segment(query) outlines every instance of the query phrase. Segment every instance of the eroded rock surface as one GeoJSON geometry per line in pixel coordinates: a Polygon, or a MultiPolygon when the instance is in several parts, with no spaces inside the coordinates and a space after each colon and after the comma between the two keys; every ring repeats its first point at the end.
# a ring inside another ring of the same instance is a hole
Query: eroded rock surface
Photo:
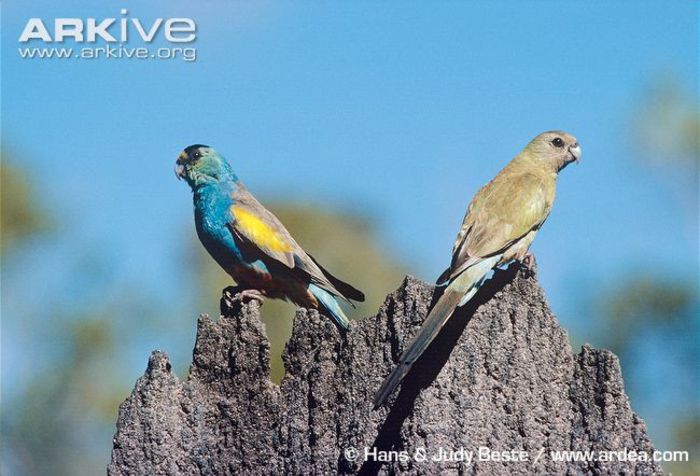
{"type": "Polygon", "coordinates": [[[279,387],[269,381],[269,346],[259,314],[258,303],[222,302],[222,317],[217,321],[201,316],[189,377],[182,382],[172,373],[166,353],[155,351],[132,393],[120,407],[109,474],[395,474],[661,474],[661,468],[652,462],[606,461],[556,462],[550,451],[653,451],[644,422],[630,409],[616,355],[584,346],[578,354],[573,354],[565,331],[560,327],[534,277],[526,277],[513,268],[496,274],[467,306],[453,317],[385,406],[372,410],[373,394],[427,314],[433,297],[434,287],[410,277],[385,302],[374,317],[352,323],[350,331],[343,337],[329,320],[314,311],[298,310],[292,335],[284,354],[287,375],[279,387]],[[525,450],[529,461],[478,461],[480,446],[495,451],[525,450]],[[473,461],[429,461],[438,449],[474,451],[473,461]],[[390,452],[404,461],[364,461],[365,449],[390,452]]]}

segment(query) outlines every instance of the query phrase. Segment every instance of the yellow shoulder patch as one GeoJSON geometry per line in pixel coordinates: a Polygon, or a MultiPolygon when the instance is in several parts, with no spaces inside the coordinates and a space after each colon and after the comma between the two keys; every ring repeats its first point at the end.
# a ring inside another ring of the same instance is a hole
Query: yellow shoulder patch
{"type": "Polygon", "coordinates": [[[278,233],[257,216],[244,208],[234,205],[230,208],[236,220],[236,228],[240,229],[244,234],[260,248],[278,252],[287,252],[291,251],[291,245],[285,241],[278,233]]]}

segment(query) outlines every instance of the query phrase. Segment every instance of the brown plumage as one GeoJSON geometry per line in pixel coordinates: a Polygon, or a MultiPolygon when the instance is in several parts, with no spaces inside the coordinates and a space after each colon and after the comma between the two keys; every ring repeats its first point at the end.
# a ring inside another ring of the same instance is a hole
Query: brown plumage
{"type": "Polygon", "coordinates": [[[438,334],[456,308],[463,305],[471,299],[490,270],[513,260],[523,261],[536,234],[550,213],[556,193],[556,179],[559,173],[566,165],[580,159],[581,152],[576,138],[567,133],[559,131],[550,131],[538,135],[492,180],[478,191],[470,203],[453,247],[451,264],[438,280],[438,285],[447,285],[443,294],[430,312],[418,333],[408,345],[399,360],[399,364],[385,380],[375,395],[374,402],[375,408],[382,404],[398,385],[416,361],[438,334]]]}

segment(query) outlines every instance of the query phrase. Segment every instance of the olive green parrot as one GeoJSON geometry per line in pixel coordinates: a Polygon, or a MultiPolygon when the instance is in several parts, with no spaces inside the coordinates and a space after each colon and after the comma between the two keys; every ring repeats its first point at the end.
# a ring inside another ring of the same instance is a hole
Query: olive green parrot
{"type": "Polygon", "coordinates": [[[528,250],[538,231],[549,215],[555,196],[557,174],[569,164],[580,160],[581,149],[575,137],[560,131],[549,131],[537,136],[492,180],[478,191],[470,203],[453,247],[451,264],[438,280],[438,286],[446,286],[444,292],[430,312],[422,326],[401,356],[398,365],[384,381],[374,398],[375,408],[382,404],[401,382],[412,366],[438,334],[457,307],[463,306],[473,297],[489,272],[494,268],[515,260],[527,264],[531,257],[528,250]]]}

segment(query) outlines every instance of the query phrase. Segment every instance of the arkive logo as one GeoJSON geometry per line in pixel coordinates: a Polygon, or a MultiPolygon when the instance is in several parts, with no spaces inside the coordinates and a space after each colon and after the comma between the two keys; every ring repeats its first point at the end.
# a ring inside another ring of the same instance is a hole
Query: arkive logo
{"type": "Polygon", "coordinates": [[[195,41],[197,37],[197,26],[195,20],[186,17],[156,18],[151,21],[146,21],[130,16],[128,9],[120,9],[120,17],[110,18],[57,18],[46,22],[40,18],[29,18],[17,40],[23,45],[18,50],[19,55],[24,59],[181,59],[185,61],[195,61],[197,54],[196,48],[186,45],[195,41]],[[170,44],[166,47],[155,47],[151,43],[164,44],[170,44]],[[77,45],[72,47],[65,44],[77,45]]]}
{"type": "Polygon", "coordinates": [[[109,43],[125,43],[135,36],[146,43],[152,42],[161,32],[167,41],[175,43],[187,43],[196,40],[196,22],[190,18],[156,18],[152,23],[144,22],[137,18],[128,18],[128,9],[121,9],[121,18],[106,18],[99,21],[94,18],[54,18],[53,33],[47,27],[41,18],[29,18],[19,38],[19,42],[25,43],[35,39],[48,43],[53,42],[62,42],[67,38],[71,38],[76,42],[85,42],[94,43],[100,39],[109,43]]]}

